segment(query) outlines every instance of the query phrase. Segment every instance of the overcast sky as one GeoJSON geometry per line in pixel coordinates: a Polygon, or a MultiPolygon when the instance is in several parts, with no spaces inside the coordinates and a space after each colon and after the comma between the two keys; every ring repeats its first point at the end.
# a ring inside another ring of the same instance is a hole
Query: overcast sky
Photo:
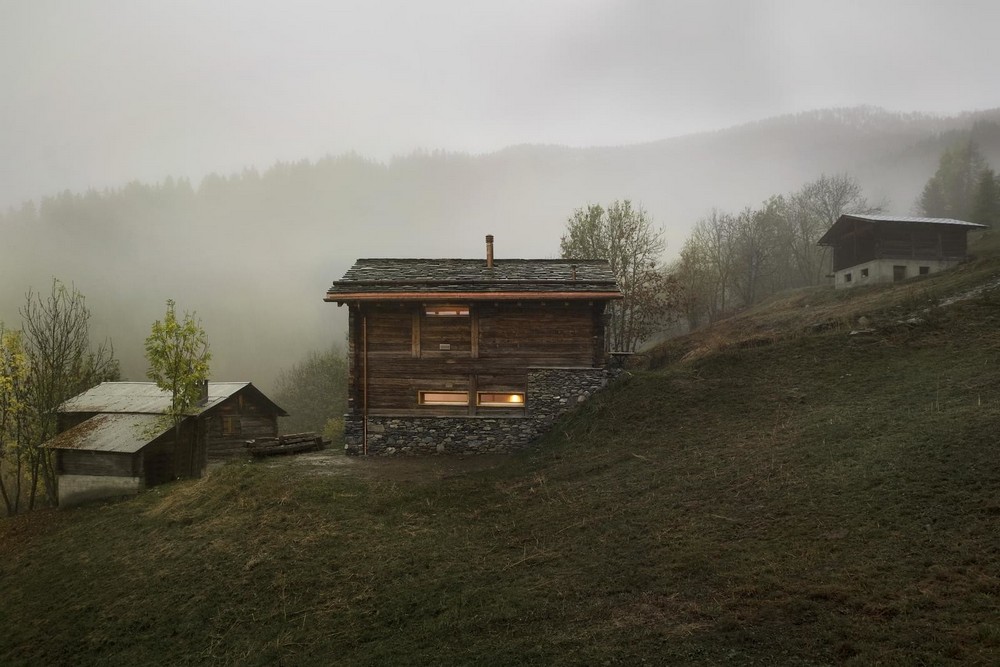
{"type": "Polygon", "coordinates": [[[0,207],[63,189],[101,188],[132,180],[157,181],[168,175],[190,177],[196,185],[203,174],[352,151],[383,160],[421,148],[487,152],[520,142],[584,146],[634,143],[725,127],[764,117],[819,108],[870,104],[897,111],[943,113],[1000,107],[1000,2],[742,0],[689,2],[624,0],[358,1],[0,0],[0,207]]]}

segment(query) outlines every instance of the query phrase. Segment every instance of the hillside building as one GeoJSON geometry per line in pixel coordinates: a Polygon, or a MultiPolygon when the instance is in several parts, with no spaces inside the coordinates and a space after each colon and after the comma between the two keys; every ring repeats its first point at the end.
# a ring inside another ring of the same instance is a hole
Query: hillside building
{"type": "Polygon", "coordinates": [[[984,225],[951,219],[876,215],[845,214],[819,239],[818,245],[832,247],[834,283],[836,288],[847,288],[861,285],[899,281],[918,276],[927,275],[952,267],[967,259],[967,232],[984,229],[984,225]]]}
{"type": "Polygon", "coordinates": [[[277,418],[288,414],[249,382],[207,382],[203,384],[202,399],[182,421],[179,438],[168,413],[172,395],[151,382],[105,382],[64,402],[58,412],[58,435],[44,445],[54,452],[59,505],[71,505],[95,499],[133,495],[146,488],[179,478],[201,476],[208,463],[246,454],[245,440],[277,436],[277,418]]]}
{"type": "Polygon", "coordinates": [[[349,307],[349,397],[344,429],[349,452],[372,454],[512,451],[530,443],[559,415],[607,384],[604,311],[610,300],[623,298],[606,260],[513,259],[494,261],[492,236],[487,236],[486,259],[359,259],[326,293],[325,300],[349,307]]]}

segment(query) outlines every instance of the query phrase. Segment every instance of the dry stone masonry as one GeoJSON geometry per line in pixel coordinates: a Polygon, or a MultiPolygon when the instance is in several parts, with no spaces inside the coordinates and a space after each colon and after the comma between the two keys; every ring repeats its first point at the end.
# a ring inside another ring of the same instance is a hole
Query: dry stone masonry
{"type": "MultiPolygon", "coordinates": [[[[586,367],[562,368],[535,368],[528,369],[525,414],[514,416],[492,416],[488,414],[469,416],[368,416],[367,454],[372,455],[397,455],[507,453],[523,449],[550,428],[551,424],[561,416],[584,402],[608,383],[620,371],[586,367]]],[[[349,453],[362,453],[364,434],[363,418],[348,415],[345,420],[346,447],[349,453]]]]}

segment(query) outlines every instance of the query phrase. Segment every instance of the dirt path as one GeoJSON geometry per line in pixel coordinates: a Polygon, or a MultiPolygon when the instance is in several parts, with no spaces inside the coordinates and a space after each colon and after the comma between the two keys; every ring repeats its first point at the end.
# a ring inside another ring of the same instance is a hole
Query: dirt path
{"type": "Polygon", "coordinates": [[[298,469],[304,474],[326,476],[357,476],[366,478],[419,483],[436,481],[498,466],[510,458],[504,455],[393,457],[376,457],[348,456],[335,448],[322,451],[272,457],[264,460],[265,465],[298,469]]]}

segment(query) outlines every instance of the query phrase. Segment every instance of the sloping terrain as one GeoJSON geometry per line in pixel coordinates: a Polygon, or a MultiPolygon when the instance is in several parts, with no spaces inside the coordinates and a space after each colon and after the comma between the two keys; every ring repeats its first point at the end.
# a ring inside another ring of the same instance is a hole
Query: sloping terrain
{"type": "Polygon", "coordinates": [[[1000,259],[986,251],[983,258],[947,274],[881,288],[797,292],[660,348],[649,356],[650,370],[635,371],[561,423],[536,449],[484,470],[445,475],[309,475],[296,465],[233,464],[203,479],[156,488],[133,501],[0,520],[0,664],[484,664],[997,664],[1000,660],[1000,455],[1000,289],[988,289],[945,306],[943,300],[1000,278],[1000,259]]]}

